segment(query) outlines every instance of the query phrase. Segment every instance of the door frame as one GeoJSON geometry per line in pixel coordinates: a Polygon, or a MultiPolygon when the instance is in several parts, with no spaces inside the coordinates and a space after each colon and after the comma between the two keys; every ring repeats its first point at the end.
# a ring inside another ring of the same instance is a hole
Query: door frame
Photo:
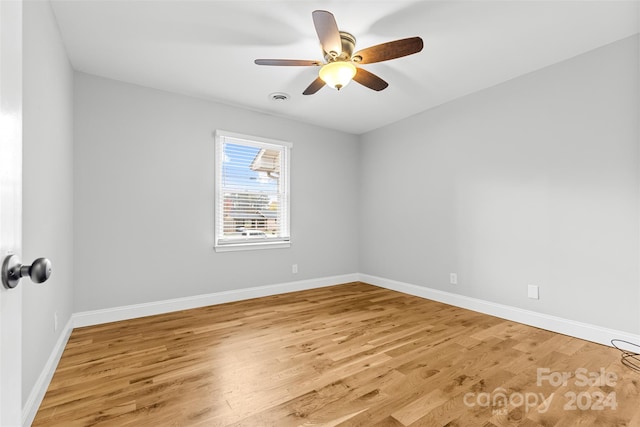
{"type": "MultiPolygon", "coordinates": [[[[21,229],[22,225],[22,6],[22,0],[0,0],[0,264],[8,254],[21,255],[22,243],[21,229]]],[[[0,427],[17,427],[22,426],[22,286],[9,290],[0,285],[0,427]]]]}

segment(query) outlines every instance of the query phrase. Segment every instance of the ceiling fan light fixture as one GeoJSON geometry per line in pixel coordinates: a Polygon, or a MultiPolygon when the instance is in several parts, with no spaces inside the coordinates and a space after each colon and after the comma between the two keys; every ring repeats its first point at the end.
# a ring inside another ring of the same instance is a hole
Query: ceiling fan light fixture
{"type": "Polygon", "coordinates": [[[334,62],[330,62],[321,67],[319,73],[319,77],[329,86],[338,90],[344,87],[352,80],[356,73],[356,69],[355,65],[348,61],[336,61],[334,62]]]}
{"type": "Polygon", "coordinates": [[[318,77],[303,91],[302,95],[311,95],[316,93],[326,85],[339,90],[345,86],[353,79],[358,83],[372,90],[380,91],[388,87],[388,83],[379,77],[363,68],[357,68],[355,64],[368,64],[381,62],[403,57],[420,52],[423,48],[423,40],[419,37],[412,37],[386,42],[360,50],[354,53],[356,38],[350,33],[339,30],[333,14],[325,10],[315,10],[312,14],[314,24],[326,63],[311,60],[273,59],[256,59],[254,64],[273,66],[321,66],[318,77]]]}

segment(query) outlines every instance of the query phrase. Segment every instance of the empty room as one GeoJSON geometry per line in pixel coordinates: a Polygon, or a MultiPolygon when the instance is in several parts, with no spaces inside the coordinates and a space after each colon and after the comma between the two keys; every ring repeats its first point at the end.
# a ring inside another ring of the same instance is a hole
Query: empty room
{"type": "Polygon", "coordinates": [[[39,426],[640,426],[640,1],[456,1],[0,0],[0,265],[0,427],[39,426]]]}

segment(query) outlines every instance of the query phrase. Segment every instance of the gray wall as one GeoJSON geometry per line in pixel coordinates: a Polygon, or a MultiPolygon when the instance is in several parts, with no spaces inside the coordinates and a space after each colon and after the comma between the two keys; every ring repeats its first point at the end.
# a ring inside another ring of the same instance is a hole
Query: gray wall
{"type": "Polygon", "coordinates": [[[638,156],[639,80],[638,37],[635,36],[452,102],[362,136],[361,148],[361,208],[360,272],[630,332],[639,332],[639,213],[638,156]],[[540,301],[527,299],[528,284],[540,285],[540,301]],[[458,272],[459,285],[449,285],[449,272],[458,272]]]}
{"type": "Polygon", "coordinates": [[[27,399],[72,311],[73,293],[73,250],[72,246],[73,224],[73,72],[68,61],[49,2],[41,1],[24,1],[23,6],[23,103],[23,261],[29,263],[38,257],[45,256],[53,262],[53,274],[46,284],[37,285],[24,278],[20,285],[23,289],[23,402],[27,399]],[[58,331],[54,331],[54,313],[58,313],[59,323],[58,331]]]}
{"type": "Polygon", "coordinates": [[[75,219],[75,311],[79,312],[242,288],[358,272],[358,205],[358,137],[241,109],[83,74],[75,73],[75,155],[74,159],[75,219]],[[292,142],[291,199],[292,246],[287,249],[216,253],[213,249],[214,140],[211,133],[219,129],[292,142]],[[298,263],[300,273],[292,275],[292,263],[298,263]]]}

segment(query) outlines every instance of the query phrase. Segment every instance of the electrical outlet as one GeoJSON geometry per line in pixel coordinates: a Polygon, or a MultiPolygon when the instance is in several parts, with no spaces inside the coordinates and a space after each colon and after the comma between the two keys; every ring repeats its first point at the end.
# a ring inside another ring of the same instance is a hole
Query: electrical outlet
{"type": "Polygon", "coordinates": [[[528,285],[528,298],[533,299],[539,299],[539,287],[535,285],[528,285]]]}
{"type": "Polygon", "coordinates": [[[293,274],[297,274],[298,272],[298,266],[297,264],[293,264],[292,267],[292,272],[293,274]]]}
{"type": "Polygon", "coordinates": [[[56,311],[54,314],[54,331],[55,333],[58,329],[58,314],[56,311]]]}
{"type": "Polygon", "coordinates": [[[457,273],[450,273],[450,283],[451,285],[455,285],[459,282],[458,281],[457,273]]]}

